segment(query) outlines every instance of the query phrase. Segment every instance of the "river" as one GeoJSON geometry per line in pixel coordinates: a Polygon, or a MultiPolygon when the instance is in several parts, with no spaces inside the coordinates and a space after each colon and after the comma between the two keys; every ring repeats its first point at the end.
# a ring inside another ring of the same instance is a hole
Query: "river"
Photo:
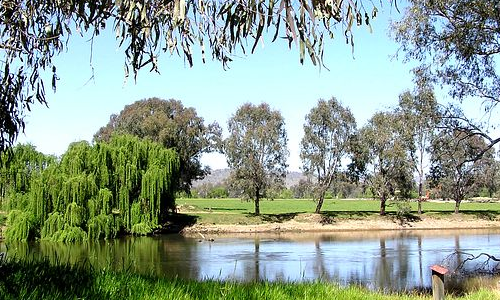
{"type": "MultiPolygon", "coordinates": [[[[126,269],[141,273],[200,280],[212,279],[246,281],[261,280],[278,281],[301,281],[322,280],[338,282],[343,285],[359,284],[375,290],[398,291],[430,289],[431,283],[430,267],[435,264],[445,264],[453,271],[466,255],[449,255],[457,251],[478,254],[484,252],[500,256],[500,229],[485,230],[437,230],[344,232],[334,233],[290,233],[193,236],[165,235],[150,237],[128,237],[114,240],[72,245],[48,242],[0,244],[0,250],[7,253],[7,257],[46,257],[53,261],[88,264],[100,268],[126,269]]],[[[467,263],[466,268],[472,268],[476,264],[467,263]]]]}

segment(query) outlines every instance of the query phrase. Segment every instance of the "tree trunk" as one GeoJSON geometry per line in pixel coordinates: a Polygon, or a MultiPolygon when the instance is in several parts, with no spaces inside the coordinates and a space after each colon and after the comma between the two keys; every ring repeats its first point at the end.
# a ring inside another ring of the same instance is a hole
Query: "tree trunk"
{"type": "Polygon", "coordinates": [[[454,213],[457,214],[459,213],[459,209],[461,201],[462,200],[456,199],[455,200],[455,208],[454,213]]]}
{"type": "Polygon", "coordinates": [[[418,194],[418,214],[422,214],[422,203],[423,189],[423,185],[420,177],[419,181],[418,194]]]}
{"type": "Polygon", "coordinates": [[[386,214],[386,196],[384,195],[382,195],[380,199],[380,215],[383,216],[386,214]]]}
{"type": "Polygon", "coordinates": [[[316,214],[318,214],[322,211],[321,210],[324,200],[325,191],[321,191],[319,197],[317,205],[315,211],[316,214]]]}
{"type": "Polygon", "coordinates": [[[420,137],[419,148],[419,156],[418,177],[419,177],[418,182],[418,214],[422,214],[422,207],[423,187],[424,169],[423,171],[424,165],[424,157],[425,149],[424,145],[425,143],[423,139],[425,138],[421,135],[420,137]]]}
{"type": "Polygon", "coordinates": [[[260,205],[259,207],[260,203],[259,202],[260,198],[259,191],[256,192],[255,202],[254,200],[255,204],[255,215],[260,215],[260,205]]]}

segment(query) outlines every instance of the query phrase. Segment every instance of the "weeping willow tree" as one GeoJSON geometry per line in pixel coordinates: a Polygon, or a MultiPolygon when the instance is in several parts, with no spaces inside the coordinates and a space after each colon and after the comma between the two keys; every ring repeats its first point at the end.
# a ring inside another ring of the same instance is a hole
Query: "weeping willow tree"
{"type": "Polygon", "coordinates": [[[53,160],[43,165],[37,175],[24,180],[22,187],[17,188],[17,183],[12,182],[16,177],[9,178],[6,182],[16,187],[9,197],[10,204],[20,200],[24,201],[23,206],[13,204],[12,216],[9,220],[6,237],[11,240],[23,240],[38,238],[67,242],[81,241],[91,239],[113,238],[120,233],[149,234],[167,220],[169,212],[175,207],[174,190],[179,174],[179,159],[176,152],[150,141],[127,135],[115,135],[107,142],[102,142],[92,145],[84,141],[71,144],[59,161],[53,160]]]}
{"type": "Polygon", "coordinates": [[[39,177],[43,170],[56,161],[55,156],[49,156],[37,151],[33,145],[28,144],[13,146],[11,153],[0,153],[0,203],[3,209],[9,210],[25,207],[27,203],[26,195],[29,191],[32,180],[39,177]]]}

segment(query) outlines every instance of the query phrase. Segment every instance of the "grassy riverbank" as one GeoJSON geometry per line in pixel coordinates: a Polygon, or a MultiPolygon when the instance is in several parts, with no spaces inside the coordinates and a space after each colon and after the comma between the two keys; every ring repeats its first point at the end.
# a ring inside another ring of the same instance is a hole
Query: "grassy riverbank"
{"type": "MultiPolygon", "coordinates": [[[[411,294],[386,294],[368,291],[358,287],[343,288],[331,283],[316,282],[312,283],[272,283],[268,282],[248,283],[237,283],[233,282],[172,280],[150,276],[137,275],[126,271],[117,273],[104,270],[94,270],[90,267],[62,265],[55,266],[45,262],[33,261],[29,262],[7,261],[0,268],[0,299],[105,299],[109,300],[120,299],[173,299],[177,300],[188,299],[259,299],[303,299],[372,300],[394,300],[398,299],[415,300],[432,299],[431,295],[411,294]]],[[[472,300],[493,299],[500,299],[500,295],[497,291],[482,290],[460,296],[450,296],[446,299],[468,299],[472,300]]]]}
{"type": "Polygon", "coordinates": [[[397,215],[398,207],[395,202],[389,202],[387,208],[387,215],[383,217],[379,216],[379,201],[373,200],[325,200],[321,215],[313,214],[316,204],[311,200],[266,200],[261,202],[261,215],[256,217],[253,213],[253,203],[236,199],[178,199],[177,204],[180,212],[191,217],[196,220],[194,225],[185,229],[189,231],[214,232],[245,232],[264,231],[325,230],[399,229],[403,228],[424,229],[453,228],[479,228],[500,227],[500,203],[462,202],[460,213],[454,214],[454,202],[427,202],[423,203],[424,214],[418,215],[416,202],[409,202],[411,212],[405,216],[397,215]]]}

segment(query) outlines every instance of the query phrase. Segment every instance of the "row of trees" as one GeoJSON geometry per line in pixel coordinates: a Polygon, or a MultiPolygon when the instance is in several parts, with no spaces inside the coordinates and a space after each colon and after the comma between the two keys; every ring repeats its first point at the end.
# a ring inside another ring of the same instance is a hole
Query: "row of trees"
{"type": "MultiPolygon", "coordinates": [[[[353,198],[359,199],[364,198],[369,199],[373,199],[373,196],[370,190],[366,189],[361,183],[353,182],[344,176],[346,174],[341,174],[341,178],[336,185],[333,185],[325,192],[324,199],[355,199],[353,198]]],[[[181,197],[201,198],[210,199],[236,198],[240,196],[238,190],[233,190],[230,186],[228,180],[223,180],[222,182],[214,183],[203,183],[192,188],[191,195],[184,194],[182,193],[177,196],[181,197]]],[[[270,191],[268,196],[272,199],[314,199],[315,195],[315,185],[314,178],[301,179],[295,184],[289,187],[278,188],[270,191]]]]}
{"type": "Polygon", "coordinates": [[[285,122],[279,111],[271,109],[268,104],[253,105],[248,103],[241,106],[228,121],[229,137],[222,139],[220,126],[215,123],[206,126],[193,108],[186,108],[178,100],[145,99],[128,106],[118,115],[111,116],[110,122],[96,133],[93,145],[83,142],[72,144],[60,159],[36,152],[33,147],[20,145],[14,148],[12,157],[4,157],[0,189],[3,207],[11,211],[8,236],[22,240],[36,235],[44,238],[111,237],[118,232],[147,233],[166,221],[166,212],[174,207],[174,192],[189,192],[193,181],[201,178],[209,171],[200,164],[200,155],[215,150],[223,152],[232,171],[226,187],[216,187],[208,191],[206,196],[213,197],[235,196],[255,201],[255,214],[260,214],[260,199],[268,198],[292,197],[296,194],[317,200],[316,212],[320,213],[324,199],[361,187],[363,192],[380,199],[380,214],[384,215],[387,201],[391,199],[409,199],[416,188],[420,201],[426,189],[432,188],[434,196],[456,200],[456,213],[463,199],[480,189],[487,189],[491,194],[496,190],[499,165],[492,150],[480,136],[455,129],[437,104],[432,89],[424,85],[411,92],[402,93],[397,108],[374,114],[366,125],[358,129],[351,111],[334,98],[319,101],[306,116],[300,154],[305,174],[313,180],[301,182],[290,191],[283,189],[288,155],[285,122]]]}
{"type": "MultiPolygon", "coordinates": [[[[311,195],[317,202],[316,212],[320,213],[325,194],[339,189],[343,185],[356,183],[380,200],[380,214],[385,214],[386,203],[390,198],[408,199],[412,191],[417,190],[419,201],[431,188],[435,197],[455,199],[457,213],[462,199],[481,188],[494,189],[497,166],[492,148],[484,152],[488,144],[480,137],[456,129],[452,119],[446,117],[448,112],[438,105],[431,87],[423,83],[414,90],[405,92],[400,95],[398,106],[391,110],[376,113],[359,131],[353,114],[336,99],[322,100],[306,115],[300,155],[303,163],[303,172],[314,179],[314,183],[305,194],[311,195]]],[[[180,153],[181,160],[179,190],[189,191],[193,180],[201,179],[209,171],[202,168],[199,160],[202,153],[217,150],[224,153],[232,171],[226,187],[215,187],[204,192],[204,196],[213,197],[237,196],[255,201],[255,214],[260,214],[259,201],[263,198],[274,198],[285,192],[283,188],[288,156],[285,122],[279,111],[273,109],[267,104],[254,105],[249,103],[242,105],[228,121],[229,136],[224,140],[221,135],[221,127],[215,123],[205,126],[193,108],[184,108],[179,101],[153,98],[139,101],[126,107],[119,115],[113,115],[108,125],[102,128],[95,136],[96,140],[104,140],[112,133],[126,133],[161,142],[165,147],[174,148],[180,153]]],[[[422,212],[420,200],[418,212],[422,212]]]]}
{"type": "Polygon", "coordinates": [[[456,201],[455,212],[458,213],[460,204],[463,199],[482,188],[495,189],[497,178],[498,163],[495,159],[494,149],[488,146],[484,138],[465,130],[458,129],[453,118],[448,118],[448,112],[445,108],[438,106],[432,89],[424,83],[416,88],[413,92],[407,91],[400,95],[398,106],[392,110],[376,113],[352,138],[350,152],[351,161],[347,167],[347,175],[351,178],[359,180],[372,191],[373,195],[380,199],[380,214],[384,216],[387,199],[409,199],[416,183],[418,194],[418,212],[422,213],[421,201],[424,197],[424,183],[427,183],[427,190],[432,189],[434,197],[447,198],[456,201]]]}
{"type": "MultiPolygon", "coordinates": [[[[434,188],[436,195],[454,200],[457,214],[462,200],[480,187],[495,186],[497,167],[494,150],[490,148],[482,137],[459,130],[445,117],[447,112],[439,108],[431,88],[423,83],[413,92],[405,92],[400,97],[398,106],[393,110],[376,113],[359,131],[352,113],[334,98],[327,101],[321,99],[305,118],[304,135],[301,144],[301,156],[304,173],[315,178],[312,195],[317,202],[316,213],[320,213],[325,194],[328,190],[339,185],[341,178],[349,178],[366,186],[380,201],[380,214],[385,215],[386,202],[390,199],[409,199],[415,187],[415,177],[418,192],[419,206],[418,211],[422,212],[421,201],[424,197],[424,183],[427,177],[428,188],[434,188]]],[[[241,194],[255,201],[255,213],[259,214],[259,199],[268,195],[284,179],[287,154],[286,141],[282,118],[265,104],[257,106],[246,104],[229,120],[229,135],[224,148],[230,166],[233,170],[230,182],[242,185],[241,194]]]]}

